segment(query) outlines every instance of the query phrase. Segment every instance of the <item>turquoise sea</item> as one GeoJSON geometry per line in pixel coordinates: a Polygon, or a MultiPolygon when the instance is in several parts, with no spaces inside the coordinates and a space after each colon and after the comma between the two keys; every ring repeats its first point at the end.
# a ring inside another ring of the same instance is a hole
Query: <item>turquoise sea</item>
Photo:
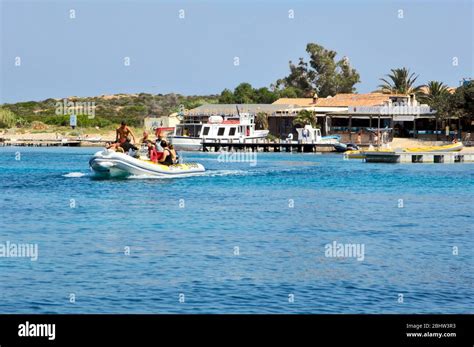
{"type": "Polygon", "coordinates": [[[117,180],[96,180],[89,172],[88,159],[98,148],[24,148],[0,147],[0,244],[38,244],[38,259],[0,257],[0,313],[474,313],[473,230],[474,164],[370,164],[355,160],[343,160],[341,155],[259,153],[256,163],[218,161],[216,153],[182,153],[186,160],[200,162],[209,170],[201,176],[171,179],[134,178],[117,180]],[[334,243],[364,246],[364,258],[327,256],[326,246],[334,243]]]}

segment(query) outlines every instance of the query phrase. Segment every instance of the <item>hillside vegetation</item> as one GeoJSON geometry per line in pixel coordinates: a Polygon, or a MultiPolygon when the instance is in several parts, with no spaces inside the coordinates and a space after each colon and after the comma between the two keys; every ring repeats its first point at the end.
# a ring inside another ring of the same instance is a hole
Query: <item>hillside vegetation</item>
{"type": "MultiPolygon", "coordinates": [[[[131,126],[140,126],[145,116],[167,116],[181,108],[188,109],[194,108],[206,103],[218,103],[218,96],[185,96],[177,94],[159,94],[155,95],[144,93],[138,94],[122,94],[92,97],[69,97],[66,101],[76,103],[91,103],[95,105],[93,118],[87,114],[77,114],[79,127],[104,127],[115,124],[123,120],[127,121],[131,126]]],[[[9,104],[3,104],[0,109],[0,113],[4,119],[0,121],[0,127],[10,127],[14,125],[18,127],[30,126],[32,122],[41,122],[49,125],[62,126],[69,126],[69,115],[60,109],[60,105],[64,104],[64,99],[50,99],[40,101],[32,101],[9,104]],[[57,112],[59,108],[61,112],[57,112]]]]}

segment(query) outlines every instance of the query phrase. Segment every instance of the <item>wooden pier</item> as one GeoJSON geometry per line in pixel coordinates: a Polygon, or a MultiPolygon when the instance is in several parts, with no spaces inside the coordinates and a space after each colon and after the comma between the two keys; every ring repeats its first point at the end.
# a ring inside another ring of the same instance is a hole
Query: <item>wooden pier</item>
{"type": "Polygon", "coordinates": [[[300,153],[323,152],[335,151],[333,144],[302,143],[294,142],[269,143],[263,142],[241,142],[224,143],[216,142],[203,142],[202,144],[204,152],[217,152],[222,149],[238,151],[267,152],[296,152],[300,153]]]}
{"type": "Polygon", "coordinates": [[[400,152],[365,152],[365,162],[374,163],[443,163],[447,164],[452,163],[474,163],[474,152],[400,152]]]}
{"type": "Polygon", "coordinates": [[[70,147],[86,146],[88,147],[93,146],[97,146],[101,147],[105,145],[107,141],[103,140],[94,140],[80,139],[76,140],[62,139],[55,140],[45,139],[18,139],[14,140],[8,139],[0,139],[0,147],[20,146],[21,147],[63,147],[61,146],[70,147]]]}
{"type": "Polygon", "coordinates": [[[1,141],[0,146],[5,147],[13,146],[30,147],[57,147],[62,146],[75,147],[81,145],[81,141],[72,141],[50,140],[22,140],[12,141],[8,140],[6,141],[1,141]]]}

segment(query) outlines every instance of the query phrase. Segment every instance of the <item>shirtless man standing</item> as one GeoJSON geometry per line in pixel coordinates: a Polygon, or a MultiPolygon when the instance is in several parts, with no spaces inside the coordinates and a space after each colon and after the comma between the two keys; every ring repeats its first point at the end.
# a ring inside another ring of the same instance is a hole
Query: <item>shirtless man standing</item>
{"type": "Polygon", "coordinates": [[[136,139],[134,134],[131,129],[127,126],[125,121],[122,121],[120,127],[116,129],[116,142],[124,151],[126,153],[128,152],[130,148],[137,150],[138,148],[131,143],[129,137],[129,136],[133,139],[133,143],[135,143],[136,139]]]}
{"type": "Polygon", "coordinates": [[[125,121],[122,121],[120,127],[116,129],[116,138],[114,143],[110,144],[105,148],[115,150],[119,152],[128,152],[130,148],[137,150],[138,148],[131,143],[129,136],[132,138],[134,143],[137,141],[131,129],[127,126],[125,121]]]}

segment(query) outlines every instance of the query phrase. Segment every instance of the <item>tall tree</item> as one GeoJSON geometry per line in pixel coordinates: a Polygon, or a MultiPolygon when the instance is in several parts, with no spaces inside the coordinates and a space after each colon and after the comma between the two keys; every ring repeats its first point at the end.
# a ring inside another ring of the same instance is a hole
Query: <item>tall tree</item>
{"type": "Polygon", "coordinates": [[[252,84],[246,83],[241,83],[235,88],[234,93],[234,99],[236,103],[243,104],[247,104],[254,103],[254,90],[251,85],[252,84]]]}
{"type": "Polygon", "coordinates": [[[463,85],[457,88],[451,99],[453,107],[452,110],[454,116],[461,117],[469,117],[474,118],[474,81],[470,81],[463,84],[463,85]]]}
{"type": "Polygon", "coordinates": [[[415,93],[416,94],[420,94],[422,85],[415,86],[415,83],[418,77],[415,73],[410,73],[410,70],[404,67],[403,68],[391,69],[391,74],[386,75],[386,78],[382,78],[380,79],[383,83],[379,85],[380,91],[384,93],[391,94],[402,94],[406,95],[415,93]]]}
{"type": "Polygon", "coordinates": [[[233,92],[228,89],[224,89],[219,97],[219,103],[224,104],[228,104],[235,103],[239,104],[250,103],[261,103],[268,104],[272,103],[279,98],[279,94],[264,87],[258,89],[254,89],[249,83],[240,83],[234,90],[233,92]]]}
{"type": "Polygon", "coordinates": [[[290,74],[286,77],[277,81],[276,85],[281,89],[281,87],[292,87],[298,90],[298,96],[311,97],[316,93],[321,97],[333,96],[338,93],[352,93],[356,91],[354,85],[360,81],[360,77],[356,70],[350,66],[348,58],[344,57],[340,60],[336,60],[337,52],[327,49],[320,45],[313,43],[308,43],[306,47],[306,51],[309,55],[309,62],[305,62],[304,58],[300,58],[297,66],[290,61],[290,74]]]}
{"type": "Polygon", "coordinates": [[[337,62],[337,68],[336,66],[337,73],[335,77],[335,90],[336,94],[339,93],[353,93],[357,91],[354,85],[360,82],[360,77],[356,70],[351,67],[349,60],[346,56],[344,58],[337,62]]]}
{"type": "MultiPolygon", "coordinates": [[[[461,131],[465,131],[472,132],[472,127],[474,115],[474,81],[465,81],[462,86],[458,87],[452,95],[451,93],[449,102],[450,106],[450,118],[459,118],[459,124],[461,131]],[[467,126],[467,128],[462,129],[463,125],[461,121],[462,118],[465,118],[468,122],[464,122],[464,126],[467,126]]],[[[459,136],[463,136],[461,132],[458,132],[459,136]]]]}
{"type": "Polygon", "coordinates": [[[302,95],[298,94],[300,93],[299,89],[298,89],[294,87],[287,87],[279,91],[278,92],[278,96],[282,98],[297,98],[302,95]]]}
{"type": "MultiPolygon", "coordinates": [[[[436,129],[438,129],[439,121],[447,118],[451,115],[452,105],[451,100],[451,96],[448,89],[446,85],[441,82],[437,81],[429,81],[427,85],[421,88],[421,92],[418,96],[418,100],[422,103],[428,104],[431,108],[436,111],[435,116],[436,125],[436,129]]],[[[439,140],[439,135],[437,132],[436,139],[439,140]]]]}
{"type": "Polygon", "coordinates": [[[221,93],[219,97],[219,103],[222,104],[231,104],[235,103],[235,100],[234,95],[232,91],[226,88],[221,93]]]}
{"type": "Polygon", "coordinates": [[[313,74],[307,63],[305,62],[303,58],[299,58],[299,63],[296,65],[292,63],[292,61],[289,62],[290,74],[286,77],[277,81],[276,85],[280,88],[282,87],[285,89],[292,88],[296,93],[298,97],[309,97],[313,95],[315,88],[313,84],[313,74]]]}
{"type": "Polygon", "coordinates": [[[270,104],[274,102],[274,101],[278,99],[278,95],[267,88],[265,87],[261,87],[263,88],[255,89],[254,92],[254,96],[253,98],[255,103],[270,104]]]}

